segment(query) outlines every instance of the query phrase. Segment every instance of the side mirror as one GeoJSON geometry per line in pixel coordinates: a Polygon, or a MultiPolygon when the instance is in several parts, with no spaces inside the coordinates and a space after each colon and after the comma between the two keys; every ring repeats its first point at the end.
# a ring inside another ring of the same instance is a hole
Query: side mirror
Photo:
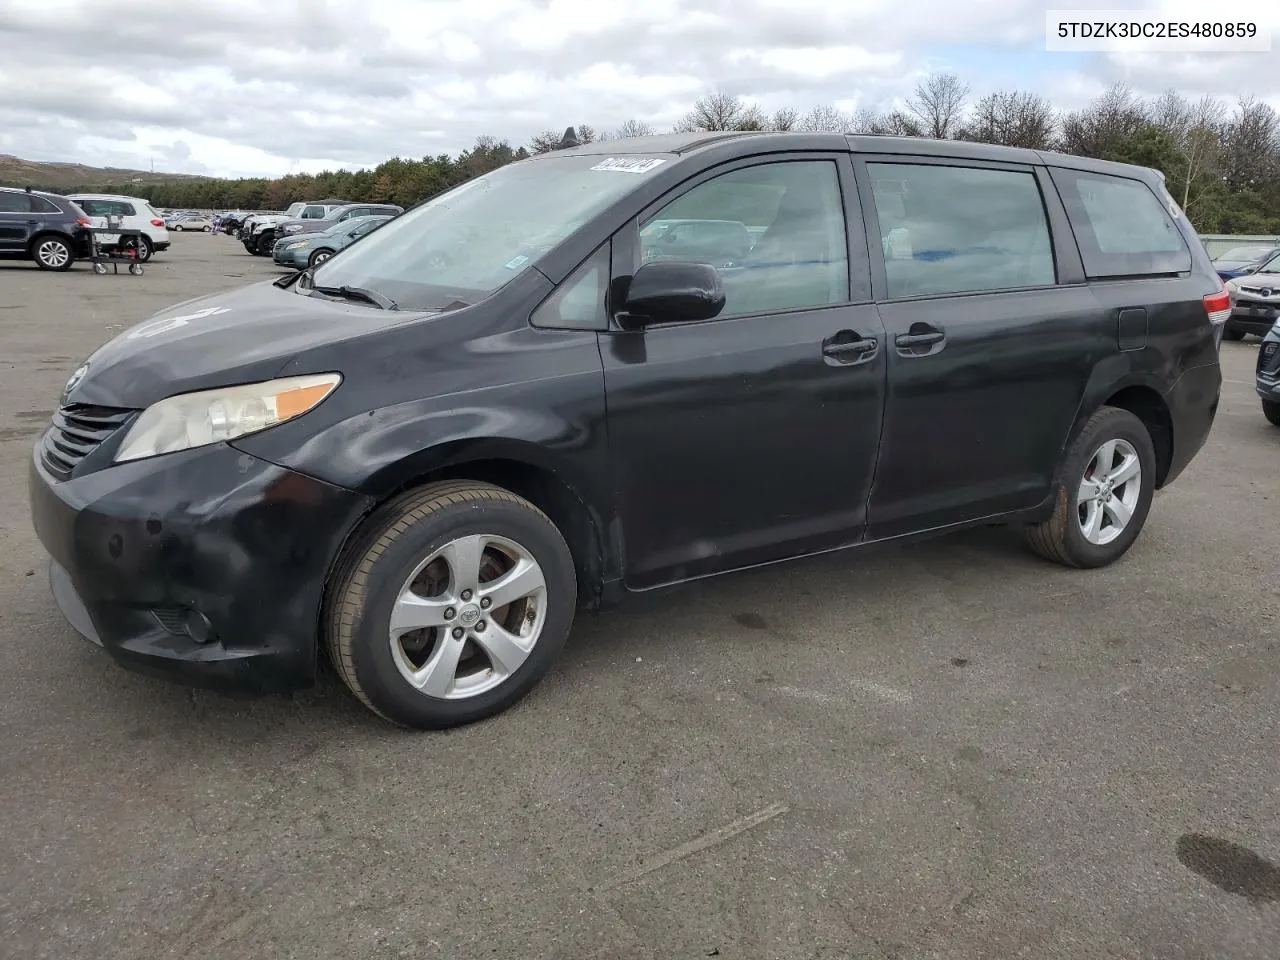
{"type": "Polygon", "coordinates": [[[679,261],[652,261],[641,265],[632,278],[622,307],[624,325],[631,329],[648,325],[706,320],[716,317],[725,307],[726,297],[722,278],[718,270],[710,264],[679,261]]]}

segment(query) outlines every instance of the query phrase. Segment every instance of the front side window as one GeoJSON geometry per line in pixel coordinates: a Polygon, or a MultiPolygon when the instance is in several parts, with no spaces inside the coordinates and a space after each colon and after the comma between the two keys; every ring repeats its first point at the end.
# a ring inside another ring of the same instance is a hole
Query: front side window
{"type": "Polygon", "coordinates": [[[1059,191],[1079,244],[1086,275],[1089,279],[1180,273],[1191,269],[1192,261],[1188,246],[1164,202],[1141,180],[1063,169],[1051,169],[1051,175],[1059,191]]]}
{"type": "Polygon", "coordinates": [[[531,322],[537,327],[601,330],[607,329],[606,297],[610,274],[610,245],[606,243],[573,272],[550,297],[534,311],[531,322]]]}
{"type": "Polygon", "coordinates": [[[1048,222],[1036,178],[1028,172],[927,164],[868,163],[880,232],[889,298],[900,298],[998,290],[1055,284],[1056,274],[1048,222]]]}
{"type": "Polygon", "coordinates": [[[838,171],[832,160],[772,162],[736,169],[699,184],[672,201],[640,225],[640,263],[658,260],[694,261],[711,264],[720,271],[725,285],[726,305],[719,317],[820,307],[849,301],[848,249],[838,171]]]}
{"type": "Polygon", "coordinates": [[[577,155],[547,156],[513,163],[463,184],[391,220],[360,243],[315,270],[315,285],[333,287],[348,285],[375,290],[395,300],[402,309],[440,309],[456,302],[474,303],[503,286],[615,202],[641,186],[654,172],[675,161],[669,156],[610,157],[577,155]]]}

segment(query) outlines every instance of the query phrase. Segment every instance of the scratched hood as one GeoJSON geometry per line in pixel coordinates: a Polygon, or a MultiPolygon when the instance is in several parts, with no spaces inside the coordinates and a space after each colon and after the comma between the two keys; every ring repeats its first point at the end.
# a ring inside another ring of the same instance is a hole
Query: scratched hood
{"type": "Polygon", "coordinates": [[[71,377],[61,402],[141,409],[167,396],[214,387],[271,379],[299,353],[329,343],[346,340],[413,320],[416,314],[381,310],[376,307],[306,296],[267,282],[180,303],[127,330],[95,351],[71,377]]]}

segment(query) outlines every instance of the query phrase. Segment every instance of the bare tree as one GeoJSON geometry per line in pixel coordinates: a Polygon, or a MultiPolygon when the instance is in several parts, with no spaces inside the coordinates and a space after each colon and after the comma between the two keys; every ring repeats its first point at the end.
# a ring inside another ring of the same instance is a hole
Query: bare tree
{"type": "Polygon", "coordinates": [[[1222,172],[1224,181],[1231,190],[1254,190],[1265,180],[1274,178],[1280,165],[1280,118],[1272,107],[1250,96],[1240,98],[1235,112],[1223,129],[1223,157],[1222,172]]]}
{"type": "Polygon", "coordinates": [[[988,94],[977,101],[964,127],[958,134],[962,139],[1032,149],[1048,149],[1053,142],[1056,125],[1056,119],[1053,109],[1047,100],[1033,93],[1018,91],[998,92],[988,94]]]}
{"type": "Polygon", "coordinates": [[[799,120],[799,112],[793,108],[787,107],[775,112],[768,122],[768,129],[780,132],[796,131],[799,120]]]}
{"type": "Polygon", "coordinates": [[[622,123],[613,131],[599,134],[598,139],[603,140],[621,139],[653,135],[655,131],[651,125],[637,120],[631,119],[622,123]]]}
{"type": "Polygon", "coordinates": [[[843,133],[852,129],[854,125],[853,120],[831,105],[820,105],[812,108],[799,120],[798,129],[809,132],[826,132],[843,133]]]}
{"type": "Polygon", "coordinates": [[[598,135],[594,128],[588,124],[580,124],[576,127],[577,139],[580,144],[588,144],[596,140],[598,135]]]}
{"type": "Polygon", "coordinates": [[[592,142],[597,138],[597,132],[587,123],[560,132],[545,130],[533,137],[529,145],[529,151],[533,154],[539,154],[558,150],[564,148],[564,141],[567,131],[571,129],[578,144],[586,144],[592,142]]]}
{"type": "Polygon", "coordinates": [[[1060,145],[1065,152],[1092,157],[1108,158],[1146,127],[1151,121],[1146,107],[1124,83],[1116,83],[1082,110],[1067,114],[1062,118],[1060,145]]]}
{"type": "Polygon", "coordinates": [[[717,92],[701,98],[695,102],[694,106],[675,126],[675,132],[750,130],[764,130],[768,120],[758,106],[744,102],[741,98],[722,92],[717,92]]]}
{"type": "Polygon", "coordinates": [[[923,131],[923,135],[937,139],[952,138],[960,130],[965,105],[970,88],[951,73],[932,74],[918,84],[913,95],[907,101],[908,112],[914,117],[923,131]]]}
{"type": "Polygon", "coordinates": [[[924,128],[914,116],[899,110],[881,113],[863,107],[855,113],[850,124],[850,133],[912,137],[921,137],[926,135],[924,128]]]}
{"type": "Polygon", "coordinates": [[[1207,95],[1192,104],[1174,90],[1167,90],[1148,107],[1147,114],[1150,122],[1167,132],[1181,153],[1184,161],[1180,169],[1167,171],[1173,180],[1182,179],[1182,208],[1189,211],[1194,203],[1193,190],[1200,194],[1216,174],[1222,159],[1222,146],[1225,139],[1224,122],[1226,111],[1222,103],[1207,95]]]}

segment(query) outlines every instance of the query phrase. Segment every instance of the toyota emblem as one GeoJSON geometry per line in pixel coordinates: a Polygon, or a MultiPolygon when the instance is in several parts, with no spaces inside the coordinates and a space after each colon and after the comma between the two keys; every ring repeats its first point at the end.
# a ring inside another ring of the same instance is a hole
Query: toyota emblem
{"type": "Polygon", "coordinates": [[[68,380],[64,389],[64,394],[68,394],[81,382],[88,371],[89,366],[87,363],[82,365],[74,371],[68,380]]]}

